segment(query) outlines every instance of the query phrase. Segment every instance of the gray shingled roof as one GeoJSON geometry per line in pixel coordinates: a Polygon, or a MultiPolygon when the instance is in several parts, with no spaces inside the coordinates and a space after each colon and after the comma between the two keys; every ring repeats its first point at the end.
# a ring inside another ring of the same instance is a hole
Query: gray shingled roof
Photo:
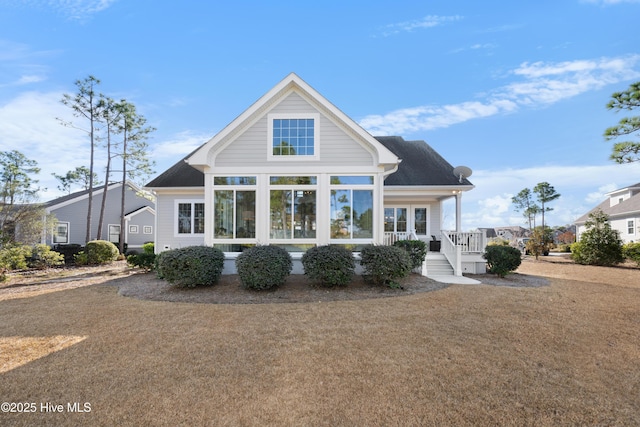
{"type": "Polygon", "coordinates": [[[459,177],[454,176],[453,171],[454,167],[424,141],[405,141],[401,136],[374,137],[402,160],[397,172],[389,175],[385,181],[385,186],[401,186],[408,185],[421,186],[425,185],[442,186],[449,186],[472,185],[466,178],[459,182],[459,177]]]}
{"type": "MultiPolygon", "coordinates": [[[[396,136],[374,137],[402,160],[397,171],[385,179],[385,186],[403,186],[407,185],[420,186],[426,185],[445,186],[473,185],[466,179],[461,182],[453,174],[453,166],[449,163],[424,141],[405,141],[402,137],[396,136]]],[[[147,184],[146,187],[152,188],[171,187],[199,187],[204,186],[204,174],[186,163],[185,159],[181,160],[147,184]]]]}
{"type": "Polygon", "coordinates": [[[639,193],[613,206],[610,206],[610,199],[607,199],[591,210],[574,221],[574,223],[583,223],[587,221],[589,214],[599,209],[610,217],[624,216],[627,215],[640,212],[640,193],[639,193]]]}
{"type": "Polygon", "coordinates": [[[204,187],[204,173],[194,168],[186,163],[186,157],[185,157],[147,184],[146,187],[152,188],[165,187],[204,187]]]}

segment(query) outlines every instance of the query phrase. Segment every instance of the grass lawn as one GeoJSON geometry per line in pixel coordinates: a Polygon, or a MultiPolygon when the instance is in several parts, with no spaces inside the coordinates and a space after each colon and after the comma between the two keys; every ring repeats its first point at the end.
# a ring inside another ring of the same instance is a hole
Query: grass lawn
{"type": "Polygon", "coordinates": [[[519,288],[482,285],[459,286],[403,297],[320,303],[231,305],[150,302],[118,296],[110,277],[94,285],[0,301],[0,402],[35,405],[33,413],[0,413],[0,425],[146,425],[273,425],[277,426],[472,425],[554,426],[559,425],[640,425],[640,270],[630,270],[627,279],[604,283],[593,282],[586,266],[583,277],[551,278],[549,287],[519,288]]]}

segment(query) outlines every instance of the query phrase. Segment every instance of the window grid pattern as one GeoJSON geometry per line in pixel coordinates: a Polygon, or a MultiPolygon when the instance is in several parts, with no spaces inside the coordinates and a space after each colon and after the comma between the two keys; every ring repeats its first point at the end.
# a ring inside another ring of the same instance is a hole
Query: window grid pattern
{"type": "Polygon", "coordinates": [[[313,156],[315,153],[315,143],[314,138],[315,126],[314,119],[273,119],[273,155],[280,156],[290,155],[299,156],[313,156]]]}

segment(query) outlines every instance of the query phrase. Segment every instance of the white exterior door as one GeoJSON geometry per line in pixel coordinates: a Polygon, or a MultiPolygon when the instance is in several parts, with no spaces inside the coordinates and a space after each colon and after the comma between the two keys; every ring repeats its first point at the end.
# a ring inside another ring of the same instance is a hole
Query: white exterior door
{"type": "Polygon", "coordinates": [[[429,240],[430,236],[430,211],[428,205],[405,205],[401,206],[386,206],[384,210],[385,224],[385,232],[390,232],[398,234],[407,233],[413,233],[419,240],[429,240]]]}

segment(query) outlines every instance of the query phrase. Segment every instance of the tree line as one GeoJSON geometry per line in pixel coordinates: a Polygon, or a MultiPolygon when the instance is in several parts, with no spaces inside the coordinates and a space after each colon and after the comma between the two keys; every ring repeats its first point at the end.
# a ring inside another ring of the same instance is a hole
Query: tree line
{"type": "MultiPolygon", "coordinates": [[[[97,91],[100,80],[91,75],[84,79],[75,81],[76,94],[63,94],[61,102],[73,111],[74,120],[68,121],[57,118],[60,124],[85,133],[90,147],[89,166],[78,166],[64,174],[51,174],[60,182],[58,189],[70,195],[74,187],[79,186],[88,191],[88,203],[85,242],[101,239],[107,197],[102,198],[96,236],[92,236],[93,194],[95,189],[104,186],[106,195],[107,185],[122,182],[120,222],[120,251],[124,253],[124,216],[126,188],[124,184],[127,180],[135,182],[145,179],[154,172],[155,162],[149,158],[148,137],[156,129],[148,125],[145,117],[138,112],[135,105],[125,99],[116,100],[97,91]],[[96,159],[101,149],[106,160],[104,164],[96,165],[96,159]],[[103,173],[103,180],[99,179],[98,172],[103,173]]],[[[42,206],[37,204],[38,181],[35,177],[40,171],[35,160],[29,159],[18,150],[0,153],[0,174],[2,178],[0,185],[0,243],[9,243],[15,239],[14,224],[20,224],[21,229],[42,227],[42,221],[33,220],[44,212],[42,206]],[[32,221],[26,221],[28,216],[32,221]]]]}

